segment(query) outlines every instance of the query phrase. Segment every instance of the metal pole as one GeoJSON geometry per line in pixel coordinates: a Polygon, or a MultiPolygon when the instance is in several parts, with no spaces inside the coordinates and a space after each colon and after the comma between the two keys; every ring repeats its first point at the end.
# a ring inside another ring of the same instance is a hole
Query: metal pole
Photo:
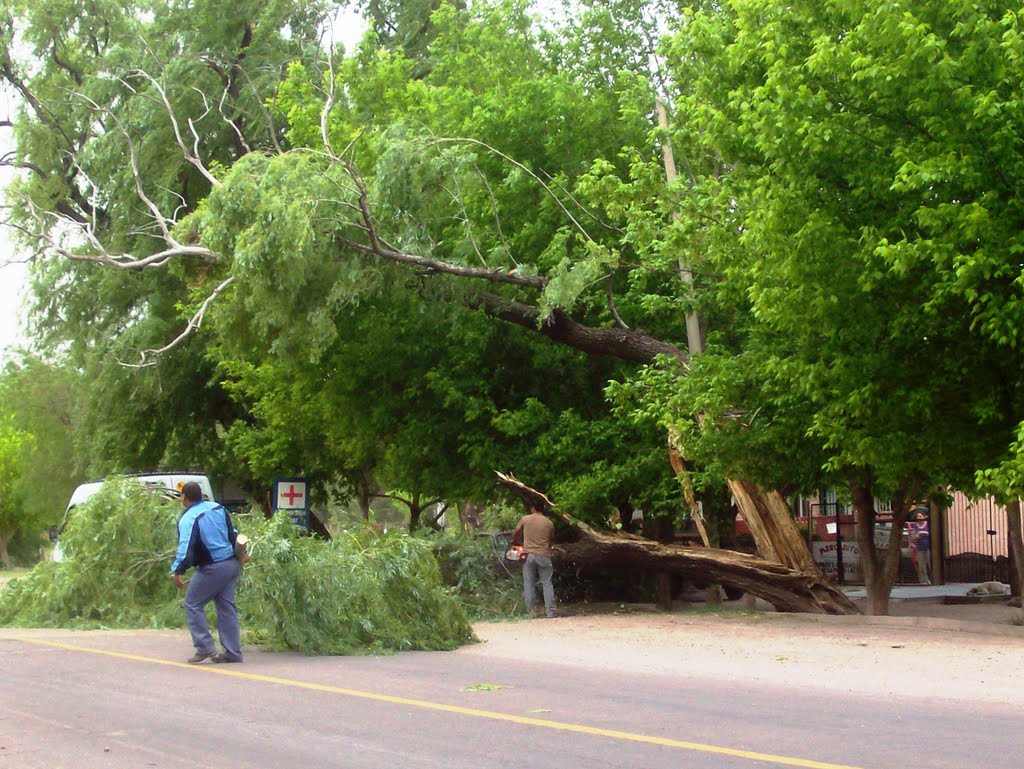
{"type": "MultiPolygon", "coordinates": [[[[814,504],[808,504],[808,526],[807,539],[809,548],[813,548],[814,535],[815,531],[814,526],[814,504]]],[[[801,499],[801,505],[802,503],[802,497],[801,499]]]]}
{"type": "Polygon", "coordinates": [[[988,538],[990,562],[990,581],[996,581],[996,554],[997,542],[996,537],[997,533],[996,524],[996,508],[995,502],[991,497],[987,501],[989,515],[988,518],[988,527],[986,531],[988,538]]]}
{"type": "Polygon", "coordinates": [[[836,540],[837,556],[837,569],[838,585],[845,585],[844,563],[843,561],[842,538],[840,523],[840,512],[841,508],[838,498],[834,503],[835,507],[836,540]]]}

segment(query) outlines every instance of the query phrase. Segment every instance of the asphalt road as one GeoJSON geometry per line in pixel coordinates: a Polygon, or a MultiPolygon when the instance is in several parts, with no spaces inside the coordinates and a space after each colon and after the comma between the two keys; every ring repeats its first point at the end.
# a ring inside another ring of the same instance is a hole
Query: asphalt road
{"type": "Polygon", "coordinates": [[[185,633],[95,633],[2,631],[0,647],[0,767],[14,769],[123,769],[184,767],[402,769],[644,768],[733,769],[774,766],[818,768],[892,769],[896,767],[1019,769],[1022,758],[1024,714],[991,704],[925,700],[894,696],[882,699],[794,687],[725,684],[693,677],[618,674],[611,659],[605,671],[583,671],[546,662],[524,660],[512,665],[459,653],[409,653],[386,657],[310,658],[292,654],[249,653],[244,665],[185,665],[180,660],[190,652],[185,633]]]}

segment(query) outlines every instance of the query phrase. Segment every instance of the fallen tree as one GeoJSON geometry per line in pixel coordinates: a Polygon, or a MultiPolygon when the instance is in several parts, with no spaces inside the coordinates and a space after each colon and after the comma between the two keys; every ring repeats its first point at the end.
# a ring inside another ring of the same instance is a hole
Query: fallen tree
{"type": "Polygon", "coordinates": [[[582,572],[596,568],[646,569],[737,588],[768,602],[778,611],[824,614],[858,614],[859,610],[844,593],[826,580],[819,570],[802,571],[739,552],[658,542],[624,532],[602,532],[557,509],[545,495],[523,484],[512,476],[498,472],[499,482],[529,505],[537,506],[563,524],[556,526],[555,562],[582,572]]]}

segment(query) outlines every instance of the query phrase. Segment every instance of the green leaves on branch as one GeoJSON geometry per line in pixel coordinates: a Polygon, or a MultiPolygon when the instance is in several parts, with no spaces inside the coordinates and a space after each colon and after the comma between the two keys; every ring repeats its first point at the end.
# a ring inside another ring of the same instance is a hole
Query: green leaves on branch
{"type": "Polygon", "coordinates": [[[694,173],[680,217],[705,250],[711,273],[721,277],[713,304],[729,323],[711,327],[709,354],[695,364],[680,390],[705,407],[703,423],[678,422],[688,451],[717,463],[750,467],[748,475],[795,487],[870,478],[879,495],[942,482],[970,486],[974,471],[1004,451],[1023,410],[1017,372],[1021,298],[1021,153],[1005,139],[1021,135],[1019,20],[1000,3],[826,2],[799,6],[770,0],[745,0],[689,12],[666,46],[678,96],[672,138],[694,173]]]}
{"type": "Polygon", "coordinates": [[[177,543],[175,526],[182,507],[128,478],[105,483],[99,493],[73,510],[60,539],[66,557],[61,563],[44,562],[0,592],[0,623],[8,625],[52,627],[180,627],[183,622],[181,606],[168,573],[177,543]]]}
{"type": "Polygon", "coordinates": [[[416,649],[452,649],[473,640],[472,631],[458,602],[442,584],[438,566],[428,545],[400,532],[381,534],[373,531],[343,532],[329,543],[301,536],[285,515],[281,515],[255,530],[251,538],[252,563],[246,568],[239,600],[246,640],[276,648],[288,648],[311,654],[345,654],[416,649]]]}

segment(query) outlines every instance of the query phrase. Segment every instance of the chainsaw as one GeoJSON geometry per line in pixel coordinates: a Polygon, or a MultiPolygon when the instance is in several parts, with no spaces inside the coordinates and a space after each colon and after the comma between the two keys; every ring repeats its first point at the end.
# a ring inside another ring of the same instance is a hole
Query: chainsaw
{"type": "Polygon", "coordinates": [[[514,544],[509,547],[505,554],[505,559],[513,562],[526,561],[527,555],[522,545],[514,544]]]}

